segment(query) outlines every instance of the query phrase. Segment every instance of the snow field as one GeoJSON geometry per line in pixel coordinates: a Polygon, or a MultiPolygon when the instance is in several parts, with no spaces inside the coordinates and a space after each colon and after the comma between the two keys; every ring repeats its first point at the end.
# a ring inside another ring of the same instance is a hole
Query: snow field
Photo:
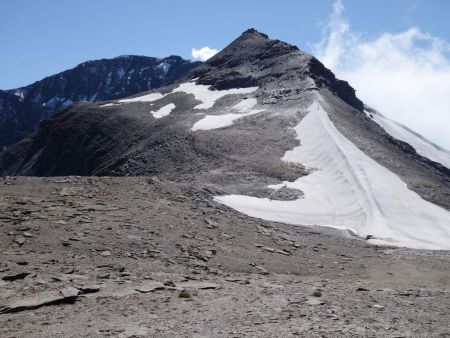
{"type": "Polygon", "coordinates": [[[152,111],[150,112],[154,117],[158,119],[168,115],[176,108],[175,104],[171,103],[169,104],[164,106],[157,111],[152,111]]]}
{"type": "Polygon", "coordinates": [[[450,249],[450,213],[444,209],[424,200],[416,193],[408,189],[405,183],[396,175],[366,155],[338,131],[319,102],[315,101],[309,108],[309,112],[295,128],[301,145],[285,153],[283,161],[301,163],[316,169],[308,175],[300,178],[293,182],[284,182],[271,188],[278,188],[285,186],[303,191],[305,197],[292,201],[280,201],[241,195],[215,196],[216,200],[247,215],[263,219],[297,225],[317,225],[348,229],[363,237],[370,235],[374,237],[368,241],[375,244],[382,244],[424,249],[450,249]]]}
{"type": "Polygon", "coordinates": [[[397,139],[405,142],[414,147],[417,153],[431,160],[440,163],[450,169],[450,152],[441,149],[425,139],[419,136],[404,126],[392,120],[387,118],[380,114],[365,112],[373,116],[373,120],[383,128],[390,135],[397,139]]]}

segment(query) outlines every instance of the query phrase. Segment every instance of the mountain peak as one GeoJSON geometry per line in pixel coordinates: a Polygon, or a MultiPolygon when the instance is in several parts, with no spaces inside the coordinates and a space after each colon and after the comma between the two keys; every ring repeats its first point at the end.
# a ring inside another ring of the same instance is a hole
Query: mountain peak
{"type": "Polygon", "coordinates": [[[297,69],[301,66],[306,64],[308,60],[311,56],[301,51],[295,46],[279,40],[271,39],[265,34],[260,32],[253,28],[251,28],[245,31],[225,48],[217,54],[179,80],[179,82],[196,78],[200,84],[211,85],[216,89],[226,89],[236,87],[249,87],[257,85],[261,85],[271,78],[274,72],[281,72],[286,74],[293,69],[297,69]]]}
{"type": "MultiPolygon", "coordinates": [[[[273,91],[289,91],[294,92],[296,88],[310,87],[310,91],[324,86],[355,108],[361,111],[363,110],[363,103],[355,96],[355,91],[347,82],[336,79],[333,73],[328,69],[316,58],[302,51],[298,47],[277,39],[271,39],[265,34],[258,31],[252,27],[244,32],[224,49],[201,65],[188,73],[177,82],[196,79],[199,84],[209,85],[218,90],[241,87],[266,86],[270,83],[277,83],[273,91]],[[309,84],[307,78],[313,81],[314,85],[309,84]]],[[[268,102],[275,102],[275,98],[267,98],[268,102]]]]}
{"type": "Polygon", "coordinates": [[[254,36],[263,37],[261,38],[269,39],[268,35],[265,34],[260,32],[254,28],[249,28],[241,34],[241,37],[246,36],[244,37],[254,36]]]}

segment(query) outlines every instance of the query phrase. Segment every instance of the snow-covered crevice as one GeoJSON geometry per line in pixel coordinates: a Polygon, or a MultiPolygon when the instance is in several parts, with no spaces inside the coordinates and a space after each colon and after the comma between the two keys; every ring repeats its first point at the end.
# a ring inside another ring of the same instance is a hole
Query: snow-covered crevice
{"type": "Polygon", "coordinates": [[[192,131],[203,130],[208,130],[220,128],[232,125],[235,121],[241,118],[259,113],[265,110],[263,109],[252,109],[257,104],[257,100],[253,98],[243,100],[231,108],[239,112],[237,113],[229,113],[218,115],[207,115],[202,119],[195,123],[191,129],[192,131]]]}
{"type": "Polygon", "coordinates": [[[157,111],[152,111],[150,112],[154,117],[158,119],[164,117],[168,115],[176,108],[175,104],[171,103],[164,106],[157,111]]]}
{"type": "Polygon", "coordinates": [[[295,128],[301,145],[287,152],[283,158],[284,161],[300,163],[315,168],[309,175],[300,178],[293,182],[285,182],[273,188],[287,187],[301,190],[304,194],[303,198],[292,201],[280,201],[241,195],[216,196],[216,200],[249,216],[297,225],[316,225],[349,229],[363,237],[369,236],[372,243],[427,249],[450,249],[450,212],[421,198],[418,194],[408,189],[405,183],[396,175],[369,157],[338,131],[319,102],[315,101],[308,109],[308,113],[295,128]]]}
{"type": "Polygon", "coordinates": [[[429,141],[413,132],[406,127],[392,120],[387,118],[381,114],[374,112],[365,112],[390,135],[397,139],[405,142],[412,146],[416,151],[419,154],[431,160],[440,163],[450,169],[450,152],[441,149],[429,141]]]}

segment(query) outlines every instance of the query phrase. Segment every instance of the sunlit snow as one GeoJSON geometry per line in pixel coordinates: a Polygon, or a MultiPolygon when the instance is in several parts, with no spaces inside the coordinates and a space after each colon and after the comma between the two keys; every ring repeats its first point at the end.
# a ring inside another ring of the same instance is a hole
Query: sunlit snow
{"type": "Polygon", "coordinates": [[[251,109],[257,104],[257,100],[253,98],[249,98],[241,101],[232,108],[240,112],[238,113],[228,113],[220,115],[207,115],[202,119],[195,123],[191,129],[192,131],[203,130],[208,130],[220,128],[232,125],[235,120],[262,112],[265,109],[251,109]]]}
{"type": "Polygon", "coordinates": [[[380,125],[386,132],[395,138],[405,142],[414,147],[417,153],[431,160],[440,163],[450,169],[450,153],[438,147],[410,130],[402,125],[378,113],[365,112],[372,116],[374,121],[380,125]]]}
{"type": "Polygon", "coordinates": [[[161,118],[170,114],[176,106],[172,103],[169,104],[164,106],[157,111],[151,111],[151,114],[156,118],[161,118]]]}
{"type": "Polygon", "coordinates": [[[183,92],[189,94],[193,94],[196,100],[203,102],[194,107],[194,109],[208,109],[214,106],[215,102],[219,99],[227,95],[240,94],[246,94],[254,92],[258,89],[258,87],[238,88],[229,89],[225,90],[212,90],[208,89],[212,86],[198,85],[194,82],[188,82],[179,85],[178,87],[173,90],[173,92],[183,92]]]}
{"type": "Polygon", "coordinates": [[[333,124],[320,103],[316,101],[309,108],[309,112],[295,128],[301,145],[285,153],[283,161],[301,163],[317,169],[311,173],[292,182],[285,182],[277,187],[285,186],[303,191],[305,197],[292,201],[280,201],[241,195],[216,196],[216,200],[247,215],[268,220],[300,225],[319,225],[340,228],[347,228],[364,237],[368,235],[375,236],[368,241],[375,244],[386,244],[427,249],[450,249],[450,212],[421,198],[418,194],[408,189],[405,183],[396,175],[370,158],[340,133],[333,124]]]}
{"type": "MultiPolygon", "coordinates": [[[[244,94],[255,92],[259,87],[238,88],[234,88],[225,90],[212,90],[208,89],[212,86],[198,85],[194,81],[181,84],[170,93],[182,92],[188,94],[193,94],[196,99],[202,102],[193,108],[196,109],[208,109],[213,107],[217,100],[227,95],[244,94]]],[[[164,94],[158,93],[151,93],[145,95],[133,98],[119,100],[118,102],[122,103],[139,102],[152,102],[161,99],[171,93],[164,94]]]]}
{"type": "Polygon", "coordinates": [[[172,65],[169,63],[163,62],[161,63],[156,67],[162,69],[162,70],[166,75],[170,69],[172,65]]]}
{"type": "Polygon", "coordinates": [[[122,103],[139,102],[150,102],[158,100],[166,96],[160,93],[151,93],[138,97],[132,98],[119,100],[118,102],[122,103]]]}
{"type": "Polygon", "coordinates": [[[107,103],[99,106],[100,108],[104,107],[108,107],[120,105],[116,103],[107,103]]]}

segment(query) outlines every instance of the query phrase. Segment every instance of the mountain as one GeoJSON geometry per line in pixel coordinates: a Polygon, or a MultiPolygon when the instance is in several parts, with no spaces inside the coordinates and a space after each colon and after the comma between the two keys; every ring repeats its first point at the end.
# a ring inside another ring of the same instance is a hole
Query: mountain
{"type": "Polygon", "coordinates": [[[51,116],[55,111],[66,108],[78,101],[101,101],[124,97],[147,90],[167,85],[171,83],[186,72],[200,64],[199,62],[191,62],[178,56],[171,56],[162,59],[143,56],[126,55],[110,59],[105,59],[85,62],[72,69],[47,77],[28,86],[10,90],[0,90],[0,149],[16,142],[35,130],[39,122],[51,116]]]}
{"type": "Polygon", "coordinates": [[[127,176],[155,176],[208,191],[214,200],[249,216],[288,224],[333,227],[360,237],[373,244],[393,245],[430,249],[450,249],[450,184],[449,153],[399,125],[391,129],[386,126],[391,123],[356,97],[354,89],[346,82],[338,79],[314,57],[285,42],[270,39],[266,35],[251,28],[209,60],[188,72],[171,85],[124,99],[98,103],[80,102],[44,121],[35,133],[0,154],[0,175],[59,176],[70,175],[127,176]]]}

